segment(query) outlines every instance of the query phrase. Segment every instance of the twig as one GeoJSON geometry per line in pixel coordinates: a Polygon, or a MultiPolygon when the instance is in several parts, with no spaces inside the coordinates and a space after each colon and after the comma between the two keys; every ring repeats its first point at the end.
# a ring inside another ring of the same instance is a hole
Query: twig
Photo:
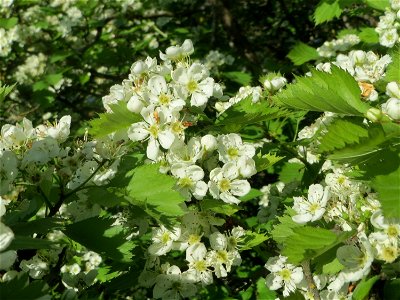
{"type": "Polygon", "coordinates": [[[310,267],[310,261],[308,260],[306,260],[302,262],[302,265],[305,278],[307,282],[307,286],[308,292],[312,294],[314,298],[314,300],[319,300],[321,299],[316,285],[311,272],[310,267]]]}

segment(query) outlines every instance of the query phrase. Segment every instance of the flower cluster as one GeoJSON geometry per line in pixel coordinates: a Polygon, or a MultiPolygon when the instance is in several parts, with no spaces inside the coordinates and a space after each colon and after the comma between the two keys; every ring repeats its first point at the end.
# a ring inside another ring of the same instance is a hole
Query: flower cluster
{"type": "Polygon", "coordinates": [[[387,8],[384,15],[380,17],[380,21],[375,29],[379,36],[379,41],[381,45],[387,47],[391,48],[395,46],[400,40],[399,36],[398,31],[400,27],[400,2],[397,0],[390,0],[390,7],[387,8]]]}

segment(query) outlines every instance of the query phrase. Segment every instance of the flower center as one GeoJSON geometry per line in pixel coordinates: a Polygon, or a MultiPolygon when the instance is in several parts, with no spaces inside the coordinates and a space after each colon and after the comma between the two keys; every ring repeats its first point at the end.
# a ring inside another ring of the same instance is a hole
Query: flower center
{"type": "Polygon", "coordinates": [[[159,130],[158,126],[155,124],[151,126],[148,129],[149,133],[155,138],[157,138],[159,130]]]}
{"type": "Polygon", "coordinates": [[[291,276],[291,271],[287,269],[284,269],[279,272],[280,276],[285,280],[283,281],[289,281],[291,276]]]}
{"type": "Polygon", "coordinates": [[[196,81],[192,80],[190,80],[187,84],[187,88],[190,93],[192,93],[196,91],[198,87],[198,85],[196,81]]]}
{"type": "Polygon", "coordinates": [[[228,149],[227,154],[232,158],[236,158],[238,156],[239,152],[239,151],[236,147],[232,147],[228,149]]]}
{"type": "Polygon", "coordinates": [[[167,244],[170,240],[170,234],[167,232],[165,232],[162,234],[161,241],[163,244],[167,244]]]}
{"type": "Polygon", "coordinates": [[[203,272],[207,270],[207,266],[204,260],[199,260],[201,261],[196,261],[194,264],[194,269],[195,269],[200,272],[203,272]]]}
{"type": "Polygon", "coordinates": [[[201,238],[200,236],[195,234],[191,234],[188,239],[188,243],[191,245],[196,244],[196,243],[200,242],[201,238]]]}
{"type": "Polygon", "coordinates": [[[387,229],[387,234],[391,237],[396,237],[400,234],[399,233],[397,229],[394,225],[389,225],[389,227],[387,229]]]}
{"type": "Polygon", "coordinates": [[[188,177],[184,177],[184,178],[179,179],[178,184],[180,187],[185,188],[189,188],[193,186],[193,181],[192,179],[188,177]]]}
{"type": "Polygon", "coordinates": [[[160,104],[165,105],[169,104],[171,99],[170,98],[169,96],[163,93],[159,95],[159,100],[160,104]]]}
{"type": "Polygon", "coordinates": [[[171,127],[172,131],[176,133],[182,133],[184,129],[184,127],[181,122],[178,121],[173,123],[172,122],[171,127]]]}
{"type": "Polygon", "coordinates": [[[228,255],[227,251],[223,250],[218,250],[217,253],[217,260],[221,262],[222,263],[224,263],[228,261],[228,255]]]}
{"type": "Polygon", "coordinates": [[[315,213],[320,207],[321,206],[317,203],[314,203],[309,206],[309,210],[312,214],[316,214],[315,213]]]}
{"type": "Polygon", "coordinates": [[[223,178],[219,183],[219,189],[223,192],[225,192],[229,190],[231,186],[230,180],[226,179],[227,178],[223,178]]]}

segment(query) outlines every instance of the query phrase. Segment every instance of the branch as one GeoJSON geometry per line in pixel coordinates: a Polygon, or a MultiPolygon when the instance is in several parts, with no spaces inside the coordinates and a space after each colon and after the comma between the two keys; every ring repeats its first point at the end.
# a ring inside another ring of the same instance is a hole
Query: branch
{"type": "Polygon", "coordinates": [[[317,288],[312,275],[310,268],[310,261],[308,260],[306,260],[302,262],[303,271],[307,282],[307,286],[308,292],[312,294],[314,298],[314,300],[319,300],[321,299],[317,288]]]}

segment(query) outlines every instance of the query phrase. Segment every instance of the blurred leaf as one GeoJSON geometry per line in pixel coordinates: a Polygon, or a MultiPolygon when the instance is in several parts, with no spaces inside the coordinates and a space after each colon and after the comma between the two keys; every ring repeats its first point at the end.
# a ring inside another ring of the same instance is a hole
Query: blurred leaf
{"type": "Polygon", "coordinates": [[[33,233],[41,234],[45,234],[49,232],[50,231],[58,229],[63,228],[63,224],[65,221],[61,219],[55,218],[43,218],[41,219],[37,219],[32,221],[24,222],[20,222],[13,225],[12,224],[12,229],[15,235],[25,235],[27,236],[35,234],[33,233]]]}
{"type": "Polygon", "coordinates": [[[276,292],[271,290],[266,286],[265,279],[263,278],[259,278],[256,284],[257,285],[256,300],[274,300],[278,297],[277,296],[276,292]]]}
{"type": "Polygon", "coordinates": [[[293,228],[301,227],[304,226],[293,221],[291,216],[287,215],[282,215],[284,216],[278,217],[278,219],[280,223],[274,226],[273,230],[272,230],[271,234],[273,238],[277,243],[281,243],[285,242],[288,238],[294,234],[293,228]]]}
{"type": "Polygon", "coordinates": [[[363,0],[363,2],[369,6],[378,10],[385,11],[386,8],[390,6],[390,1],[388,0],[363,0]]]}
{"type": "Polygon", "coordinates": [[[249,193],[246,194],[246,195],[239,198],[241,202],[245,202],[261,196],[263,195],[263,193],[257,189],[253,188],[252,188],[249,193]]]}
{"type": "Polygon", "coordinates": [[[4,101],[8,94],[13,90],[16,85],[16,83],[10,86],[6,85],[2,86],[0,86],[0,104],[4,101]]]}
{"type": "Polygon", "coordinates": [[[289,183],[293,181],[297,181],[301,182],[305,169],[304,165],[301,163],[285,163],[279,173],[279,181],[281,181],[285,183],[289,183]]]}
{"type": "Polygon", "coordinates": [[[244,236],[240,246],[239,247],[241,251],[252,249],[254,247],[260,244],[269,239],[269,237],[264,234],[257,233],[255,232],[247,231],[245,236],[244,236]]]}
{"type": "Polygon", "coordinates": [[[265,170],[271,166],[275,164],[284,158],[285,157],[277,156],[273,153],[269,153],[262,155],[259,152],[257,155],[253,157],[254,161],[255,161],[256,167],[257,172],[261,172],[261,171],[265,170]]]}
{"type": "Polygon", "coordinates": [[[300,42],[296,45],[295,45],[293,49],[289,52],[287,56],[294,64],[295,65],[301,65],[309,61],[318,59],[320,56],[316,49],[301,42],[300,42]]]}
{"type": "Polygon", "coordinates": [[[400,299],[400,279],[399,279],[395,278],[397,279],[387,280],[383,289],[383,293],[384,297],[383,299],[400,299]]]}
{"type": "Polygon", "coordinates": [[[390,53],[392,58],[392,61],[387,68],[386,73],[386,74],[383,80],[388,83],[389,82],[395,81],[400,82],[400,46],[396,46],[398,47],[390,53]]]}
{"type": "Polygon", "coordinates": [[[13,28],[18,22],[18,18],[16,17],[13,17],[9,18],[0,18],[0,28],[9,29],[13,28]]]}
{"type": "Polygon", "coordinates": [[[225,72],[221,74],[223,75],[222,76],[229,80],[237,83],[243,86],[246,86],[251,84],[252,78],[250,74],[242,72],[225,72]]]}

